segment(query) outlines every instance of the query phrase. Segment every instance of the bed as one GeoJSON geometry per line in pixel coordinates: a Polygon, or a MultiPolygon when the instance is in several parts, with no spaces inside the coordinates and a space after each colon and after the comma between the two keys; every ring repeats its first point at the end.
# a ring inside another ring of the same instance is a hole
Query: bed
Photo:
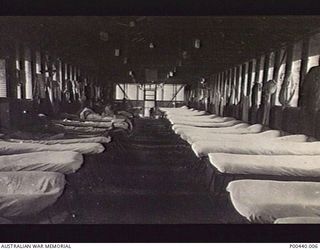
{"type": "Polygon", "coordinates": [[[175,128],[181,126],[189,127],[191,128],[195,128],[195,129],[199,127],[209,128],[213,128],[228,127],[239,124],[242,124],[243,122],[239,120],[230,120],[226,121],[221,121],[213,122],[215,121],[208,123],[210,122],[194,122],[190,123],[178,122],[173,125],[175,128]]]}
{"type": "Polygon", "coordinates": [[[84,154],[95,154],[103,152],[105,149],[103,145],[99,143],[84,143],[62,144],[46,145],[35,143],[20,143],[12,142],[0,141],[0,153],[1,155],[5,155],[25,153],[35,152],[50,151],[71,151],[78,152],[84,154]]]}
{"type": "Polygon", "coordinates": [[[184,140],[188,141],[189,138],[195,135],[206,134],[209,136],[211,133],[211,135],[220,134],[233,134],[231,135],[238,134],[249,134],[260,133],[264,131],[265,131],[265,129],[262,125],[258,124],[250,126],[249,125],[244,123],[245,124],[238,124],[234,126],[230,127],[220,128],[196,128],[198,129],[192,128],[194,129],[186,128],[182,128],[182,127],[175,129],[175,133],[179,135],[184,140]]]}
{"type": "Polygon", "coordinates": [[[54,203],[63,192],[65,184],[65,179],[63,174],[51,172],[25,171],[19,172],[0,172],[0,216],[4,217],[25,216],[36,214],[54,203]]]}
{"type": "Polygon", "coordinates": [[[51,128],[55,130],[55,131],[68,133],[81,134],[96,134],[94,135],[100,134],[98,135],[102,134],[106,133],[106,132],[111,130],[112,128],[108,129],[104,128],[86,127],[73,126],[69,125],[56,124],[52,124],[51,128]]]}
{"type": "Polygon", "coordinates": [[[315,217],[320,215],[320,183],[314,182],[279,181],[261,180],[237,180],[229,183],[226,190],[229,192],[231,201],[235,209],[243,216],[251,222],[260,223],[272,223],[277,219],[287,217],[315,217]]]}
{"type": "Polygon", "coordinates": [[[217,142],[199,141],[192,144],[192,148],[195,154],[199,157],[205,156],[210,153],[226,153],[237,154],[260,155],[320,155],[320,141],[312,142],[304,142],[308,137],[304,135],[300,135],[296,137],[291,136],[286,139],[281,137],[267,140],[265,139],[258,140],[254,143],[250,143],[246,140],[238,141],[221,141],[217,142]]]}
{"type": "Polygon", "coordinates": [[[243,140],[259,138],[275,138],[279,137],[283,134],[281,131],[277,130],[268,130],[260,133],[246,134],[221,134],[215,133],[217,134],[211,133],[212,134],[204,133],[198,133],[190,134],[187,139],[187,142],[190,144],[194,143],[198,141],[207,141],[234,140],[243,140]]]}
{"type": "Polygon", "coordinates": [[[26,153],[22,154],[4,155],[0,156],[0,177],[2,172],[17,171],[42,171],[57,172],[65,174],[69,174],[74,173],[80,168],[83,162],[83,158],[82,154],[76,152],[68,151],[59,152],[49,151],[44,152],[26,153]]]}
{"type": "Polygon", "coordinates": [[[36,143],[48,145],[60,144],[64,144],[83,143],[108,143],[111,141],[111,137],[109,136],[93,136],[95,137],[81,138],[64,139],[48,140],[40,140],[12,139],[5,140],[5,141],[23,143],[36,143]]]}
{"type": "Polygon", "coordinates": [[[210,120],[212,121],[206,120],[183,120],[169,119],[171,125],[180,125],[189,126],[200,127],[204,127],[208,126],[212,124],[218,124],[227,122],[236,121],[235,119],[220,119],[214,118],[210,120]]]}
{"type": "Polygon", "coordinates": [[[52,120],[53,123],[68,126],[88,127],[103,128],[107,129],[111,129],[112,127],[112,122],[110,121],[106,122],[90,121],[78,121],[65,119],[63,120],[52,120]]]}
{"type": "Polygon", "coordinates": [[[210,153],[208,156],[210,162],[220,173],[238,175],[257,175],[280,176],[292,176],[301,177],[320,178],[320,155],[251,155],[237,154],[215,153],[210,153]]]}

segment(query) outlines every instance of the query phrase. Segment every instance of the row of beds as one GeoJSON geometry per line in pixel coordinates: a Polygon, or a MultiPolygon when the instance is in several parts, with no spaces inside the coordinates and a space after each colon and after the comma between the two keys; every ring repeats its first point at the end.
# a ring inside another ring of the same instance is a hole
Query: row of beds
{"type": "Polygon", "coordinates": [[[82,166],[87,155],[99,154],[105,151],[105,146],[113,140],[119,131],[123,134],[129,135],[132,129],[133,116],[128,113],[125,116],[104,118],[100,120],[81,120],[77,115],[69,114],[62,114],[61,119],[47,120],[45,124],[39,128],[39,133],[32,133],[24,131],[10,131],[0,134],[0,223],[10,223],[20,218],[32,217],[42,211],[54,204],[63,193],[67,182],[65,176],[77,172],[82,166]]]}
{"type": "Polygon", "coordinates": [[[298,224],[311,223],[320,223],[320,142],[311,137],[301,134],[289,134],[283,131],[271,129],[260,124],[248,124],[230,117],[222,117],[183,106],[179,108],[162,108],[161,111],[165,113],[166,118],[170,121],[173,131],[190,145],[198,160],[204,163],[212,169],[209,180],[209,190],[218,197],[225,195],[238,213],[252,223],[298,224]]]}

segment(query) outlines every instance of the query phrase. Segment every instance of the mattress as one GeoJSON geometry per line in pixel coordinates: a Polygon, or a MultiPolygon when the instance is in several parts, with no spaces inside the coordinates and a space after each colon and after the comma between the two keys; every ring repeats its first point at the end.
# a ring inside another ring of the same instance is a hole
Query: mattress
{"type": "Polygon", "coordinates": [[[29,172],[22,171],[20,172],[0,172],[0,216],[4,217],[25,216],[39,213],[41,211],[54,203],[63,192],[65,184],[65,179],[63,174],[51,172],[41,172],[35,171],[29,172]]]}
{"type": "Polygon", "coordinates": [[[192,134],[188,136],[187,140],[189,144],[196,143],[194,142],[201,141],[210,141],[231,140],[245,140],[255,138],[276,138],[281,136],[281,131],[277,130],[269,130],[260,133],[246,134],[221,134],[209,133],[211,134],[205,133],[195,133],[193,136],[192,134]]]}
{"type": "Polygon", "coordinates": [[[60,115],[63,119],[64,118],[75,121],[86,121],[103,122],[112,122],[110,121],[114,118],[112,117],[101,117],[100,115],[99,119],[95,118],[91,119],[87,117],[86,120],[80,119],[79,115],[65,113],[61,113],[60,115]]]}
{"type": "Polygon", "coordinates": [[[211,153],[208,155],[210,163],[220,172],[223,173],[239,175],[244,175],[248,174],[257,175],[288,176],[313,177],[320,177],[320,155],[316,155],[312,156],[308,155],[249,155],[235,154],[215,153],[211,153]]]}
{"type": "Polygon", "coordinates": [[[214,115],[209,115],[193,116],[194,115],[188,116],[182,116],[182,117],[177,114],[173,114],[171,115],[167,115],[167,117],[173,120],[191,121],[197,120],[208,121],[212,121],[213,119],[228,120],[234,119],[235,118],[229,117],[221,117],[214,115]]]}
{"type": "Polygon", "coordinates": [[[103,128],[85,127],[71,126],[67,126],[60,124],[55,124],[52,126],[60,131],[61,131],[69,133],[93,133],[97,134],[100,133],[104,133],[107,131],[112,129],[112,127],[108,128],[103,128]]]}
{"type": "Polygon", "coordinates": [[[286,141],[274,139],[270,140],[259,140],[254,143],[248,143],[248,141],[220,141],[216,143],[214,142],[200,141],[192,144],[192,148],[195,154],[199,157],[205,156],[209,153],[227,153],[238,154],[261,155],[320,155],[320,142],[308,142],[286,141]]]}
{"type": "Polygon", "coordinates": [[[27,140],[13,139],[9,139],[10,142],[29,143],[36,143],[48,145],[60,144],[64,144],[83,143],[108,143],[111,141],[111,137],[99,136],[94,136],[96,137],[82,138],[67,139],[47,140],[27,140]]]}
{"type": "Polygon", "coordinates": [[[0,154],[5,155],[25,153],[35,152],[50,151],[71,151],[78,152],[84,154],[93,154],[100,153],[104,151],[104,146],[98,143],[82,143],[64,144],[46,145],[34,143],[20,143],[0,141],[0,154]]]}
{"type": "Polygon", "coordinates": [[[244,122],[237,120],[228,120],[230,121],[218,122],[210,122],[212,123],[204,122],[197,122],[187,123],[181,122],[175,123],[174,127],[175,126],[180,125],[188,126],[193,128],[202,127],[213,128],[228,127],[242,123],[244,122]]]}
{"type": "Polygon", "coordinates": [[[103,128],[112,128],[112,122],[110,121],[106,122],[90,121],[78,121],[65,119],[63,120],[53,120],[52,122],[54,123],[63,125],[68,126],[88,127],[103,128]]]}
{"type": "Polygon", "coordinates": [[[186,110],[188,111],[182,111],[172,112],[168,112],[167,115],[182,116],[180,117],[187,116],[199,116],[206,115],[208,114],[204,111],[190,110],[186,110]]]}
{"type": "Polygon", "coordinates": [[[288,217],[286,218],[280,218],[276,220],[275,220],[274,224],[320,224],[320,217],[288,217]]]}
{"type": "Polygon", "coordinates": [[[201,126],[205,127],[211,124],[223,123],[226,122],[231,121],[235,121],[235,119],[219,119],[195,120],[183,120],[169,119],[170,123],[173,125],[178,125],[193,126],[197,127],[201,126]]]}
{"type": "Polygon", "coordinates": [[[174,108],[173,107],[171,108],[170,108],[166,107],[168,108],[164,107],[159,107],[159,110],[163,112],[168,112],[176,110],[188,110],[189,108],[188,107],[184,105],[184,106],[178,108],[174,108]]]}
{"type": "Polygon", "coordinates": [[[234,208],[243,216],[252,222],[265,223],[273,223],[277,218],[292,217],[315,217],[320,215],[320,183],[314,182],[300,182],[253,180],[237,180],[229,183],[227,187],[234,208]]]}
{"type": "Polygon", "coordinates": [[[49,151],[44,152],[40,152],[19,154],[7,155],[0,156],[0,177],[2,172],[17,171],[42,171],[57,172],[65,174],[75,173],[81,166],[83,162],[82,154],[75,152],[69,151],[59,152],[49,151]]]}
{"type": "Polygon", "coordinates": [[[213,132],[216,130],[209,130],[212,129],[218,128],[216,129],[229,128],[227,129],[234,128],[249,127],[249,124],[238,121],[230,121],[228,122],[221,122],[213,124],[213,123],[209,126],[211,127],[198,127],[180,124],[176,124],[172,126],[172,129],[176,132],[183,131],[201,132],[213,132]],[[197,129],[201,129],[198,131],[197,130],[197,129]]]}
{"type": "Polygon", "coordinates": [[[186,121],[190,122],[195,121],[204,121],[211,122],[214,120],[219,120],[223,121],[228,120],[234,120],[234,118],[228,117],[219,117],[214,115],[210,115],[192,116],[187,116],[171,115],[167,115],[167,117],[170,121],[174,122],[181,121],[186,121]]]}
{"type": "Polygon", "coordinates": [[[247,124],[238,124],[236,125],[231,127],[221,128],[198,128],[194,129],[186,128],[177,128],[175,129],[175,133],[179,135],[182,139],[187,140],[191,137],[195,135],[204,134],[210,135],[223,134],[233,134],[231,135],[238,134],[251,134],[258,133],[262,132],[264,128],[263,127],[262,125],[256,125],[250,126],[247,124]]]}

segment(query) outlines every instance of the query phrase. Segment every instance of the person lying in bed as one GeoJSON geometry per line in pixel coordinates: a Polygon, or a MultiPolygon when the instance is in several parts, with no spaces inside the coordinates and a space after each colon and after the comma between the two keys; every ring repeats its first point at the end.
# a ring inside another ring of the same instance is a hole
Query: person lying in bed
{"type": "Polygon", "coordinates": [[[111,104],[107,104],[104,109],[104,110],[101,115],[103,116],[101,117],[114,117],[115,115],[115,114],[112,108],[111,104]]]}
{"type": "Polygon", "coordinates": [[[79,115],[80,119],[84,120],[93,121],[104,121],[123,122],[129,122],[127,117],[126,117],[122,115],[115,115],[115,114],[111,108],[111,106],[109,103],[105,108],[102,114],[101,115],[97,113],[92,109],[88,107],[83,108],[79,115]]]}

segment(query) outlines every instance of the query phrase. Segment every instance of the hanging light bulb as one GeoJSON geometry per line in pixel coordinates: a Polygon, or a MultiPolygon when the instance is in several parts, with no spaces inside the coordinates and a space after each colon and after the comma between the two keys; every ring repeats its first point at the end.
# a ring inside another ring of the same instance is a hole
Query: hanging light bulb
{"type": "Polygon", "coordinates": [[[201,45],[201,43],[200,39],[195,39],[194,46],[196,49],[199,49],[201,45]]]}
{"type": "Polygon", "coordinates": [[[131,76],[133,76],[133,71],[131,69],[129,72],[130,77],[131,76]]]}
{"type": "Polygon", "coordinates": [[[116,57],[120,56],[120,49],[115,49],[115,56],[118,56],[116,57]]]}
{"type": "Polygon", "coordinates": [[[154,44],[152,42],[149,44],[149,48],[153,49],[154,48],[154,44]]]}
{"type": "Polygon", "coordinates": [[[169,73],[170,78],[171,76],[172,78],[174,74],[171,70],[169,73]]]}
{"type": "Polygon", "coordinates": [[[177,71],[177,67],[174,67],[173,70],[174,73],[178,72],[177,71]]]}
{"type": "Polygon", "coordinates": [[[123,62],[123,64],[127,64],[128,62],[128,58],[126,57],[124,57],[123,62]]]}

